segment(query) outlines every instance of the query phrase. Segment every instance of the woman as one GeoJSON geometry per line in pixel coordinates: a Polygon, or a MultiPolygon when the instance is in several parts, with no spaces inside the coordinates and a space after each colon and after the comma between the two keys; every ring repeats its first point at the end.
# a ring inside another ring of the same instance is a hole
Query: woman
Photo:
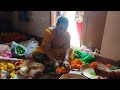
{"type": "Polygon", "coordinates": [[[68,19],[65,17],[60,17],[57,22],[56,27],[48,27],[50,28],[46,29],[45,34],[43,40],[41,44],[33,53],[33,57],[36,61],[44,64],[44,66],[46,62],[48,62],[52,61],[53,65],[54,63],[55,68],[59,67],[59,64],[63,63],[61,64],[63,65],[67,68],[68,67],[69,69],[69,62],[68,62],[70,54],[70,35],[68,31],[67,32],[68,24],[68,19]]]}

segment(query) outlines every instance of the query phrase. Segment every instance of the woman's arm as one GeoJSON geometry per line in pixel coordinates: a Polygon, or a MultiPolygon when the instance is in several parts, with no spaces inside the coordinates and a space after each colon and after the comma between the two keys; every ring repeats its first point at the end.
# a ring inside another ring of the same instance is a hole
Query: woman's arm
{"type": "Polygon", "coordinates": [[[68,47],[65,52],[65,60],[68,61],[70,56],[70,48],[68,47]]]}
{"type": "Polygon", "coordinates": [[[66,42],[64,46],[65,52],[65,60],[68,61],[70,56],[70,34],[68,33],[66,37],[66,42]]]}
{"type": "Polygon", "coordinates": [[[52,35],[51,31],[47,30],[45,33],[45,35],[43,41],[41,45],[43,49],[44,49],[46,54],[50,60],[54,62],[54,65],[55,63],[57,67],[58,65],[58,63],[54,57],[52,51],[51,47],[52,39],[52,35]]]}
{"type": "Polygon", "coordinates": [[[59,63],[57,61],[54,57],[52,52],[50,51],[52,50],[48,50],[46,53],[48,57],[54,64],[55,68],[58,68],[59,67],[59,63]]]}
{"type": "Polygon", "coordinates": [[[51,50],[47,50],[49,51],[46,51],[46,53],[48,57],[51,61],[56,62],[56,59],[55,59],[51,50]]]}
{"type": "Polygon", "coordinates": [[[70,67],[70,65],[68,61],[70,56],[70,34],[66,40],[65,47],[64,45],[65,53],[65,58],[63,64],[65,67],[70,67]]]}
{"type": "Polygon", "coordinates": [[[63,66],[64,66],[69,69],[70,69],[70,64],[68,60],[69,60],[70,52],[69,47],[66,51],[65,60],[64,58],[63,66]]]}

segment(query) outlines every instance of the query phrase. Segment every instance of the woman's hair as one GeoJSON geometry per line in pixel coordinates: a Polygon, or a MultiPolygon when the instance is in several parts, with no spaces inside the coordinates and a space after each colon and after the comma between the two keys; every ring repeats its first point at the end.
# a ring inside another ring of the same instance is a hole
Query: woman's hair
{"type": "Polygon", "coordinates": [[[62,23],[67,25],[68,27],[68,19],[66,17],[62,16],[57,20],[57,25],[56,23],[57,26],[61,24],[62,23]]]}

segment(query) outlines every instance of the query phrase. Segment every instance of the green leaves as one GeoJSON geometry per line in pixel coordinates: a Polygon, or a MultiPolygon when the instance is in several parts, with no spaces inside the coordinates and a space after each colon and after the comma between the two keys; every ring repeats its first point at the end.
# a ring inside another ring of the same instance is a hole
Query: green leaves
{"type": "Polygon", "coordinates": [[[46,67],[46,72],[50,72],[51,74],[55,75],[56,73],[54,66],[54,64],[50,63],[51,64],[47,64],[46,67]]]}

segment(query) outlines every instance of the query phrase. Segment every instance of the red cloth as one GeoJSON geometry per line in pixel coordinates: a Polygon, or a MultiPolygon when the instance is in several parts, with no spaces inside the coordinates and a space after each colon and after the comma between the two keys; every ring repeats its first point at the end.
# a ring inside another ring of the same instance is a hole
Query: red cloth
{"type": "Polygon", "coordinates": [[[76,22],[78,31],[79,37],[80,41],[81,40],[82,32],[82,22],[76,22]]]}

